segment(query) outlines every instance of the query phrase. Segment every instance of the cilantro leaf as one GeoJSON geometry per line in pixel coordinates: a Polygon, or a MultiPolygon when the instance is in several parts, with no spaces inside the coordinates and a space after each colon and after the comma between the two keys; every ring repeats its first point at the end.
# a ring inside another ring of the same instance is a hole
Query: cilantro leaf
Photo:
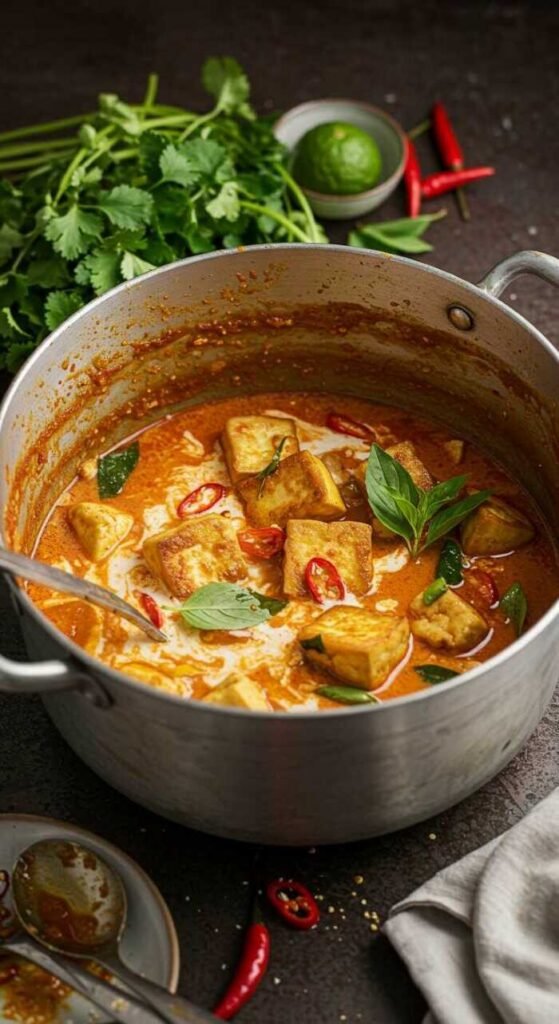
{"type": "Polygon", "coordinates": [[[126,229],[134,229],[142,227],[150,221],[153,204],[153,199],[149,192],[125,184],[114,187],[109,193],[102,193],[98,203],[99,208],[106,214],[111,222],[118,227],[126,229]]]}
{"type": "Polygon", "coordinates": [[[125,280],[129,280],[155,269],[154,265],[144,260],[134,253],[127,251],[122,257],[120,264],[120,268],[122,276],[125,280]]]}
{"type": "Polygon", "coordinates": [[[198,172],[192,165],[187,155],[180,149],[170,143],[161,154],[159,162],[162,175],[164,181],[174,182],[187,188],[198,180],[198,172]]]}
{"type": "Polygon", "coordinates": [[[70,291],[52,291],[47,296],[45,304],[45,321],[48,328],[52,331],[63,322],[83,305],[83,300],[80,292],[70,291]]]}
{"type": "Polygon", "coordinates": [[[52,216],[47,222],[44,229],[45,237],[52,242],[54,249],[65,258],[71,260],[76,258],[87,251],[96,239],[100,237],[102,230],[102,223],[99,217],[95,214],[84,211],[78,205],[74,203],[65,214],[52,216]]]}
{"type": "Polygon", "coordinates": [[[122,256],[120,252],[115,249],[107,248],[98,248],[86,256],[76,268],[76,280],[83,284],[91,284],[96,295],[100,295],[114,287],[121,281],[120,267],[122,256]]]}
{"type": "Polygon", "coordinates": [[[204,87],[216,100],[216,107],[220,110],[230,114],[236,112],[247,118],[254,116],[248,102],[250,91],[249,81],[238,62],[232,57],[214,57],[206,60],[202,70],[202,83],[204,87]]]}
{"type": "Polygon", "coordinates": [[[7,223],[3,223],[0,229],[0,263],[6,262],[10,257],[14,249],[18,249],[23,243],[23,238],[20,232],[7,223]]]}
{"type": "Polygon", "coordinates": [[[206,204],[206,212],[214,219],[225,219],[231,221],[237,220],[240,212],[240,207],[237,184],[233,181],[229,181],[224,183],[216,197],[206,204]]]}

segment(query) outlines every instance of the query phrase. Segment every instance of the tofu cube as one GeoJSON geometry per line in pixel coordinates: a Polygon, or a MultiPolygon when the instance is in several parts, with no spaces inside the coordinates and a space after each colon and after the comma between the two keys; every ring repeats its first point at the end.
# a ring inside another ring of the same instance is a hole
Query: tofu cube
{"type": "Polygon", "coordinates": [[[373,567],[371,541],[373,532],[368,524],[357,522],[322,522],[315,520],[303,520],[291,519],[287,525],[287,536],[284,553],[283,584],[284,593],[290,597],[303,597],[308,595],[304,580],[305,567],[313,557],[323,557],[332,562],[338,571],[348,591],[357,596],[363,595],[370,589],[373,579],[373,567]]]}
{"type": "Polygon", "coordinates": [[[465,442],[460,439],[453,439],[444,443],[443,447],[449,458],[455,465],[459,465],[463,460],[465,448],[465,442]]]}
{"type": "Polygon", "coordinates": [[[282,461],[276,471],[262,481],[254,477],[246,480],[239,485],[239,492],[246,508],[246,516],[254,526],[261,527],[276,524],[283,527],[290,518],[312,518],[328,520],[339,518],[347,511],[340,493],[331,475],[321,460],[305,449],[282,461]]]}
{"type": "Polygon", "coordinates": [[[299,632],[298,639],[307,659],[349,685],[372,691],[381,685],[406,654],[409,642],[410,630],[407,618],[374,613],[364,609],[339,605],[330,609],[308,624],[299,632]],[[308,642],[315,640],[314,646],[308,646],[308,642]],[[321,640],[316,643],[317,636],[321,640]]]}
{"type": "Polygon", "coordinates": [[[261,687],[252,680],[244,678],[242,679],[227,679],[203,698],[204,702],[224,706],[238,707],[256,711],[268,711],[272,710],[261,687]]]}
{"type": "Polygon", "coordinates": [[[436,649],[442,649],[456,653],[466,652],[476,647],[486,636],[489,628],[484,618],[467,602],[452,590],[448,590],[430,604],[424,604],[423,592],[416,596],[409,607],[412,618],[411,628],[414,635],[436,649]]]}
{"type": "Polygon", "coordinates": [[[176,527],[168,529],[147,539],[143,545],[143,554],[150,571],[163,582],[173,596],[184,599],[201,587],[213,581],[235,582],[246,577],[246,564],[237,542],[236,530],[228,520],[219,515],[207,515],[193,518],[176,527]]]}
{"type": "Polygon", "coordinates": [[[520,512],[503,501],[494,497],[486,501],[465,520],[461,527],[461,537],[462,547],[466,555],[497,555],[516,549],[532,540],[535,531],[531,521],[520,512]]]}
{"type": "MultiPolygon", "coordinates": [[[[408,440],[385,448],[386,452],[399,462],[408,472],[416,485],[426,490],[430,489],[433,484],[433,478],[425,466],[417,456],[414,445],[408,440]]],[[[385,540],[394,540],[394,533],[385,526],[375,517],[373,521],[373,530],[376,537],[385,540]]],[[[365,479],[367,462],[365,461],[356,471],[356,478],[366,493],[365,479]]]]}
{"type": "Polygon", "coordinates": [[[68,508],[68,520],[78,539],[81,546],[90,559],[95,562],[106,558],[128,535],[134,523],[133,517],[129,514],[100,503],[90,502],[80,502],[68,508]]]}
{"type": "Polygon", "coordinates": [[[229,473],[232,481],[235,485],[247,478],[260,472],[270,463],[278,446],[284,437],[286,438],[281,454],[281,459],[285,459],[299,450],[295,421],[287,418],[266,416],[241,416],[228,419],[221,438],[229,473]]]}

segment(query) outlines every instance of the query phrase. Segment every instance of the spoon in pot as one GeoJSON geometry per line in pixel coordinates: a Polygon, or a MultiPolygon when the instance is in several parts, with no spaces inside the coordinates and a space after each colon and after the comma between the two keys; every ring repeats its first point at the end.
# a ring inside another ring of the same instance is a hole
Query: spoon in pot
{"type": "Polygon", "coordinates": [[[120,957],[119,946],[126,922],[127,906],[125,889],[118,873],[93,851],[77,843],[64,840],[45,840],[28,847],[18,858],[12,876],[12,894],[17,915],[24,929],[37,941],[49,949],[68,956],[94,961],[109,972],[171,1024],[208,1024],[216,1019],[212,1015],[129,969],[120,957]]]}
{"type": "Polygon", "coordinates": [[[90,581],[77,577],[58,568],[21,554],[0,547],[0,568],[14,575],[45,586],[57,591],[69,593],[81,599],[116,613],[139,627],[150,639],[163,642],[167,640],[167,636],[146,617],[130,604],[111,591],[90,581]]]}

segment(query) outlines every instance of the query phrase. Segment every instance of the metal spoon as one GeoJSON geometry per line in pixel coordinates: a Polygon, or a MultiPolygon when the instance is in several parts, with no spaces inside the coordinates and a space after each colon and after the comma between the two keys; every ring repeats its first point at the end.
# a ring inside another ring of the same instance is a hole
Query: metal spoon
{"type": "Polygon", "coordinates": [[[77,843],[60,840],[45,840],[31,846],[19,856],[12,875],[12,893],[17,914],[22,925],[30,935],[47,947],[68,956],[92,960],[106,969],[157,1011],[164,1020],[177,1024],[207,1024],[215,1019],[212,1015],[132,971],[120,958],[119,945],[126,922],[126,894],[120,876],[94,852],[77,843]]]}
{"type": "Polygon", "coordinates": [[[123,991],[102,978],[97,977],[78,964],[59,954],[48,952],[21,931],[4,940],[0,938],[0,951],[9,951],[33,963],[57,978],[87,999],[113,1021],[123,1024],[161,1024],[162,1018],[142,1002],[140,1003],[123,991]]]}
{"type": "Polygon", "coordinates": [[[130,604],[106,588],[84,579],[77,577],[58,568],[4,548],[0,546],[0,568],[12,574],[61,592],[67,592],[81,599],[112,611],[133,623],[148,635],[150,639],[163,642],[167,640],[166,635],[152,624],[151,621],[130,604]]]}

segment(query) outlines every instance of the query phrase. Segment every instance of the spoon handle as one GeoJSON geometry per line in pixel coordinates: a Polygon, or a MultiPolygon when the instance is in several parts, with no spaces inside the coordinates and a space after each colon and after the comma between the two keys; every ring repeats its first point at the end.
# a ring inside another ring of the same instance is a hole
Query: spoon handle
{"type": "Polygon", "coordinates": [[[88,580],[75,576],[56,567],[0,546],[0,568],[12,574],[61,592],[69,593],[79,598],[114,612],[136,625],[153,640],[164,641],[168,638],[136,609],[111,591],[88,580]]]}
{"type": "Polygon", "coordinates": [[[163,1019],[171,1024],[215,1024],[216,1018],[209,1012],[196,1006],[177,994],[172,994],[162,987],[129,969],[117,955],[101,960],[97,957],[97,963],[108,970],[136,994],[154,1008],[163,1019]]]}
{"type": "Polygon", "coordinates": [[[120,989],[106,981],[93,975],[80,965],[54,953],[49,953],[36,944],[32,940],[22,936],[1,943],[0,949],[12,952],[31,962],[58,978],[92,1003],[112,1020],[122,1024],[161,1024],[161,1017],[143,1004],[137,1002],[120,989]]]}

